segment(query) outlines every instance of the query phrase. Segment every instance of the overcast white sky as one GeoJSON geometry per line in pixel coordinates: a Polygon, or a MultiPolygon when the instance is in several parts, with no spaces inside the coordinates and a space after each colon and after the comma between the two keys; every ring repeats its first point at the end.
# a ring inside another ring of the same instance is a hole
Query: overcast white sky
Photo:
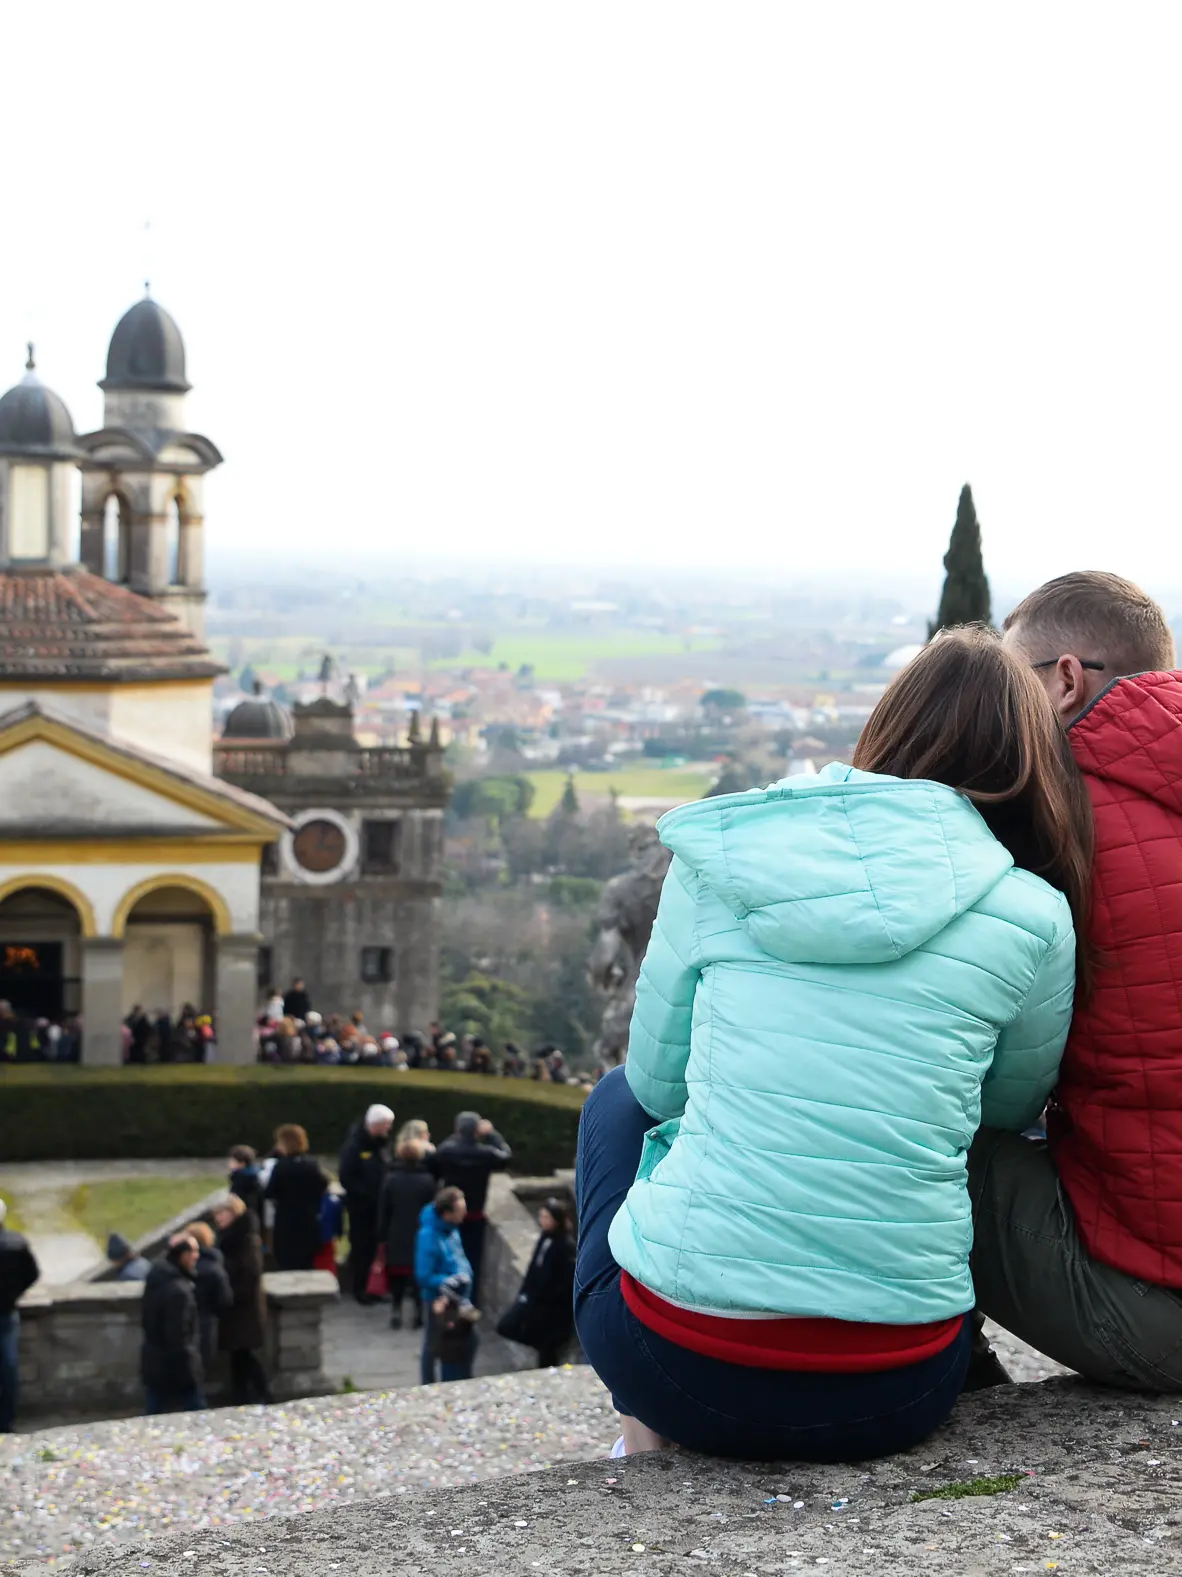
{"type": "Polygon", "coordinates": [[[0,249],[0,388],[20,377],[26,337],[82,430],[99,425],[105,343],[146,276],[180,324],[189,348],[192,419],[227,455],[208,495],[211,548],[323,555],[420,553],[721,566],[923,570],[944,550],[961,482],[973,482],[993,576],[1020,585],[1072,567],[1109,566],[1156,584],[1181,582],[1176,461],[1182,418],[1182,267],[1179,216],[1181,10],[1169,4],[774,3],[680,0],[422,0],[317,6],[217,0],[193,6],[67,0],[5,9],[0,87],[5,221],[0,249]]]}

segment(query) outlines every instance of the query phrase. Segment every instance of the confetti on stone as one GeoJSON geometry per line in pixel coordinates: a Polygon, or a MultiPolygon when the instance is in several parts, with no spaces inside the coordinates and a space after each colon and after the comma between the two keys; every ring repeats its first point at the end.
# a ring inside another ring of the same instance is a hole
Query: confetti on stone
{"type": "Polygon", "coordinates": [[[420,1388],[315,1399],[272,1407],[90,1423],[27,1435],[0,1435],[0,1480],[5,1485],[0,1530],[0,1569],[9,1561],[51,1562],[84,1548],[87,1554],[142,1546],[163,1533],[225,1528],[247,1520],[312,1511],[394,1493],[456,1486],[608,1455],[619,1426],[606,1393],[587,1367],[546,1370],[534,1379],[526,1405],[517,1374],[480,1377],[461,1387],[420,1388]]]}

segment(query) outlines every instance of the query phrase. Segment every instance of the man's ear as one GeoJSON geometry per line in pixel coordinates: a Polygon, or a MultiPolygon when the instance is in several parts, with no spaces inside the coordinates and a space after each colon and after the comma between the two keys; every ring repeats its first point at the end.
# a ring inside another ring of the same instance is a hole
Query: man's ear
{"type": "Polygon", "coordinates": [[[1062,722],[1066,725],[1072,722],[1083,710],[1088,702],[1088,690],[1086,676],[1079,659],[1072,655],[1064,655],[1059,658],[1054,670],[1053,677],[1048,687],[1051,699],[1062,722]]]}

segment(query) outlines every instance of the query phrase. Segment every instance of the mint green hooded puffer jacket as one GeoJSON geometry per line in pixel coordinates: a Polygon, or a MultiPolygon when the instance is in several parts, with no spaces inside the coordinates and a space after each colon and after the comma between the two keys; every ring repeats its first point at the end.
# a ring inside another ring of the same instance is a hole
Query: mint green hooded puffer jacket
{"type": "Polygon", "coordinates": [[[626,1068],[630,1089],[654,1119],[636,1180],[610,1229],[616,1261],[651,1291],[694,1308],[908,1324],[946,1319],[973,1307],[966,1152],[980,1123],[1019,1131],[1036,1119],[1053,1087],[1070,1022],[1074,984],[1074,928],[1067,900],[1039,878],[1018,869],[968,800],[941,784],[867,774],[835,763],[816,776],[683,806],[661,819],[659,835],[674,854],[637,990],[626,1068]]]}

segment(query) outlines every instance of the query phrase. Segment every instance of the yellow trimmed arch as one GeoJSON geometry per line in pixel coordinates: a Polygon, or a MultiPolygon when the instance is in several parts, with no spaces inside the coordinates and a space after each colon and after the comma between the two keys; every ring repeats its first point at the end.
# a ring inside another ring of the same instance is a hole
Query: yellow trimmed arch
{"type": "Polygon", "coordinates": [[[221,894],[203,880],[184,872],[157,874],[144,879],[125,893],[116,907],[112,921],[111,935],[119,940],[125,937],[127,923],[136,905],[152,892],[167,888],[179,888],[197,896],[205,902],[213,919],[215,934],[220,937],[230,935],[234,928],[229,908],[221,894]]]}
{"type": "Polygon", "coordinates": [[[11,877],[0,883],[0,903],[22,890],[39,889],[51,892],[63,898],[72,905],[78,917],[82,936],[87,939],[95,938],[98,933],[94,910],[90,901],[80,889],[64,878],[48,873],[27,872],[11,877]]]}

